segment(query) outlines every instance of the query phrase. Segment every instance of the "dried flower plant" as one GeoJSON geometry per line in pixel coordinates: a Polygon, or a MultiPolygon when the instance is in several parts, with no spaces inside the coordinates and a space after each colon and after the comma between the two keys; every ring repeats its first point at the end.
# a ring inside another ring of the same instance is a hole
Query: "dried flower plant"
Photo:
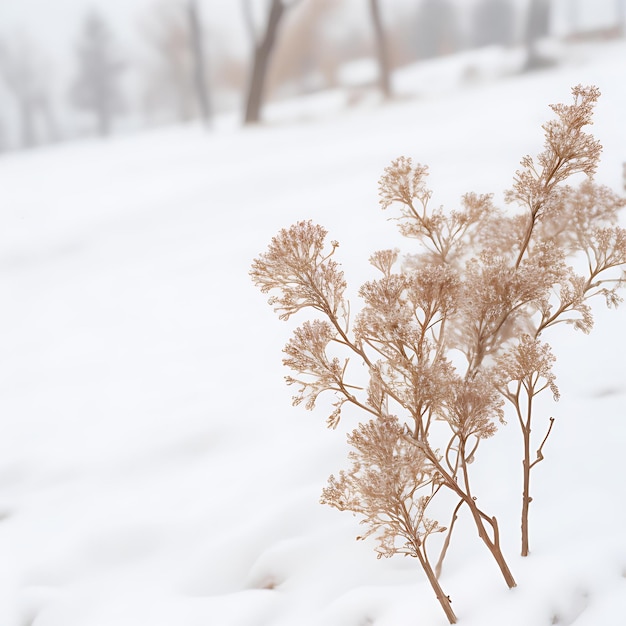
{"type": "Polygon", "coordinates": [[[363,517],[361,523],[368,527],[366,532],[359,540],[374,534],[378,540],[378,557],[390,557],[396,554],[404,554],[418,559],[450,623],[456,623],[456,617],[452,609],[450,599],[443,591],[427,555],[426,542],[430,535],[445,531],[437,522],[426,517],[426,508],[439,487],[438,475],[436,469],[421,450],[410,441],[410,432],[393,416],[385,416],[361,425],[349,435],[348,440],[353,449],[349,454],[352,464],[350,471],[341,471],[338,478],[331,475],[328,486],[323,490],[321,502],[342,510],[350,511],[363,517]],[[426,491],[426,495],[417,495],[426,491]]]}
{"type": "Polygon", "coordinates": [[[330,479],[321,501],[360,514],[369,530],[362,536],[377,536],[379,555],[407,554],[419,560],[451,624],[457,620],[437,580],[460,508],[467,507],[482,541],[494,558],[509,588],[516,584],[501,550],[498,521],[479,507],[472,487],[470,468],[482,441],[493,436],[504,417],[503,403],[511,403],[523,436],[522,554],[527,555],[531,469],[543,460],[543,448],[552,429],[553,417],[533,458],[531,435],[535,396],[548,389],[558,399],[551,348],[543,339],[544,331],[563,322],[589,333],[593,323],[590,300],[601,295],[610,307],[619,304],[618,290],[626,281],[626,231],[618,226],[617,217],[626,200],[592,181],[602,146],[582,129],[590,123],[598,89],[576,86],[573,105],[552,105],[557,118],[544,125],[545,146],[536,159],[526,156],[505,199],[522,209],[508,215],[496,208],[490,195],[465,194],[457,211],[431,208],[426,167],[401,156],[390,164],[379,181],[381,208],[399,205],[401,233],[417,242],[418,250],[400,262],[397,250],[376,251],[369,260],[381,275],[358,290],[363,306],[351,322],[344,275],[334,257],[338,243],[325,250],[326,230],[308,220],[282,230],[252,265],[251,276],[262,292],[275,294],[269,300],[283,320],[304,309],[316,310],[324,319],[303,322],[286,346],[284,363],[296,373],[286,380],[298,389],[293,402],[313,409],[320,394],[329,391],[335,396],[327,425],[335,428],[347,403],[371,417],[350,435],[352,468],[330,479]],[[447,530],[425,516],[428,505],[443,493],[454,495],[456,502],[447,530]],[[426,553],[426,540],[434,534],[444,533],[443,545],[434,569],[426,553]],[[564,183],[575,173],[587,178],[575,188],[564,183]],[[465,355],[465,365],[452,361],[452,353],[465,355]]]}
{"type": "Polygon", "coordinates": [[[581,128],[592,123],[593,108],[600,94],[596,87],[573,87],[574,103],[570,105],[552,105],[559,118],[543,126],[546,136],[544,151],[537,157],[538,168],[528,156],[522,160],[523,170],[517,172],[513,188],[508,194],[508,200],[520,204],[525,210],[525,226],[514,267],[517,273],[526,264],[536,264],[535,276],[542,287],[524,312],[529,335],[523,334],[499,364],[503,371],[509,372],[509,380],[500,387],[505,398],[513,405],[522,431],[524,447],[522,513],[521,528],[522,556],[528,556],[529,549],[530,470],[543,459],[542,449],[551,431],[554,419],[550,418],[547,432],[532,461],[530,436],[534,397],[543,390],[550,389],[556,401],[559,396],[551,369],[553,359],[548,344],[539,344],[538,339],[546,329],[561,323],[567,323],[588,334],[594,323],[589,301],[596,296],[603,296],[608,307],[615,307],[622,301],[616,290],[624,286],[626,277],[626,230],[617,226],[619,210],[626,206],[626,200],[607,188],[594,183],[592,178],[597,168],[602,146],[581,128]],[[577,172],[588,177],[576,188],[561,183],[577,172]],[[577,272],[574,266],[581,266],[585,269],[577,272]]]}

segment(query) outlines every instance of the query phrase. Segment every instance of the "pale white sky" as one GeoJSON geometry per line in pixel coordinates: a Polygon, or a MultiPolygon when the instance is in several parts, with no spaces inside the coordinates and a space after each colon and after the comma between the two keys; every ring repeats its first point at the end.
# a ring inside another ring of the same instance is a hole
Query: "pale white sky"
{"type": "MultiPolygon", "coordinates": [[[[166,0],[0,0],[0,39],[12,33],[25,33],[28,37],[40,42],[42,47],[53,56],[66,54],[65,50],[75,41],[82,16],[92,7],[112,20],[119,38],[123,41],[133,40],[140,15],[148,13],[151,7],[166,0]]],[[[243,45],[245,41],[241,12],[241,0],[199,0],[201,8],[209,25],[218,31],[226,33],[235,45],[243,45]]],[[[611,15],[618,0],[578,0],[582,20],[591,24],[602,24],[611,15]]],[[[415,6],[420,0],[385,0],[381,2],[384,13],[391,13],[405,7],[415,6]]],[[[567,6],[575,0],[553,0],[558,25],[569,10],[567,6]]],[[[356,20],[367,11],[365,0],[344,0],[353,7],[356,20]]],[[[459,5],[473,4],[476,0],[456,0],[459,5]]],[[[258,6],[262,6],[266,0],[251,0],[258,6]]],[[[517,0],[518,4],[523,5],[529,0],[517,0]]]]}
{"type": "MultiPolygon", "coordinates": [[[[41,42],[42,47],[51,47],[59,53],[65,54],[64,50],[76,40],[82,18],[89,10],[94,9],[111,20],[117,35],[122,41],[132,40],[136,35],[137,23],[141,16],[149,13],[150,9],[164,0],[0,0],[0,37],[6,34],[22,33],[33,39],[41,42]]],[[[201,0],[201,7],[209,22],[236,33],[241,28],[240,4],[238,0],[201,0]]]]}

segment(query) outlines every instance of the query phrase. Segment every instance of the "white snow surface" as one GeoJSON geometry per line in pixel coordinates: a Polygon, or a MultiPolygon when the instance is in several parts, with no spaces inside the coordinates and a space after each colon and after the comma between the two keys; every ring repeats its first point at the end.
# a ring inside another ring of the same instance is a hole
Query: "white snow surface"
{"type": "MultiPolygon", "coordinates": [[[[367,99],[346,110],[340,93],[313,97],[269,110],[267,125],[244,129],[223,120],[211,134],[198,127],[172,129],[3,156],[0,160],[1,219],[0,238],[0,620],[1,626],[436,626],[448,623],[418,565],[409,558],[375,559],[374,540],[354,541],[362,531],[357,518],[318,504],[328,476],[347,466],[345,434],[365,417],[349,413],[336,432],[325,429],[325,412],[290,407],[292,390],[285,386],[281,349],[298,321],[280,322],[248,278],[250,264],[278,230],[304,218],[323,224],[340,244],[338,251],[352,293],[375,272],[366,262],[372,251],[396,246],[411,250],[377,204],[377,182],[384,168],[399,154],[430,165],[433,201],[453,208],[465,191],[493,192],[499,204],[523,155],[542,150],[542,122],[552,118],[548,103],[569,102],[572,85],[596,84],[603,93],[592,130],[605,147],[597,179],[619,190],[626,151],[626,44],[614,43],[567,50],[558,66],[528,75],[499,75],[488,53],[397,73],[396,86],[406,96],[386,105],[367,99]]],[[[530,557],[518,557],[521,495],[521,439],[513,419],[479,449],[473,484],[484,508],[499,517],[503,548],[519,586],[509,591],[465,512],[461,514],[441,580],[464,626],[626,625],[626,308],[610,311],[597,302],[596,327],[589,337],[568,329],[551,334],[562,400],[540,407],[534,434],[540,442],[550,414],[557,420],[544,450],[546,460],[534,469],[530,557]]]]}

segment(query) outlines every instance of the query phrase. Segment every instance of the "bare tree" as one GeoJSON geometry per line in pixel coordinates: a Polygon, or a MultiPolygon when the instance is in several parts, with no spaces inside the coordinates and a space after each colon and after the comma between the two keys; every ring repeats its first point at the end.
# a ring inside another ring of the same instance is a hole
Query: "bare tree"
{"type": "MultiPolygon", "coordinates": [[[[481,0],[474,8],[472,12],[472,42],[474,46],[479,47],[495,44],[506,46],[513,44],[515,29],[515,8],[510,0],[481,0]]],[[[575,0],[570,0],[574,5],[575,0]]]]}
{"type": "Polygon", "coordinates": [[[193,62],[189,40],[189,25],[183,3],[167,3],[163,1],[152,8],[140,25],[142,35],[152,53],[148,61],[148,66],[144,74],[145,78],[144,107],[151,114],[155,111],[164,110],[173,115],[181,122],[187,121],[196,115],[196,105],[193,81],[193,62]]]}
{"type": "Polygon", "coordinates": [[[199,0],[180,0],[176,2],[162,0],[146,12],[146,17],[140,25],[142,34],[152,53],[148,61],[145,74],[144,106],[147,113],[152,114],[156,111],[165,111],[168,116],[173,114],[181,123],[199,117],[209,126],[213,113],[212,91],[210,83],[206,39],[206,31],[202,17],[199,0]]]}
{"type": "Polygon", "coordinates": [[[539,41],[548,36],[550,32],[550,0],[530,0],[527,16],[525,34],[525,43],[527,50],[526,70],[529,70],[546,65],[548,61],[541,53],[538,46],[539,41]]]}
{"type": "Polygon", "coordinates": [[[428,58],[446,54],[453,52],[460,47],[460,41],[456,5],[450,0],[422,0],[416,13],[416,27],[414,33],[414,44],[419,58],[428,58]]]}
{"type": "Polygon", "coordinates": [[[307,0],[289,15],[289,21],[282,30],[273,54],[271,66],[268,70],[266,89],[267,94],[273,93],[276,89],[290,89],[301,93],[310,91],[322,86],[337,86],[337,71],[339,64],[337,45],[329,34],[328,26],[332,23],[334,11],[341,0],[307,0]]]}
{"type": "Polygon", "coordinates": [[[188,6],[188,10],[190,33],[190,42],[192,51],[194,70],[194,80],[199,107],[203,121],[208,125],[211,119],[211,106],[209,96],[209,90],[207,76],[207,71],[206,52],[204,44],[204,31],[201,18],[200,9],[197,0],[189,0],[188,6]]]}
{"type": "Polygon", "coordinates": [[[49,86],[46,81],[49,72],[45,62],[31,41],[23,37],[19,37],[7,45],[0,45],[0,74],[9,91],[15,99],[19,121],[19,142],[22,148],[29,148],[35,146],[43,140],[51,142],[58,139],[58,131],[52,108],[49,86]]]}
{"type": "Polygon", "coordinates": [[[618,26],[619,32],[622,36],[626,35],[626,0],[616,0],[616,9],[618,26]]]}
{"type": "Polygon", "coordinates": [[[103,17],[97,13],[93,12],[86,17],[77,49],[78,61],[78,72],[70,93],[73,103],[79,108],[92,112],[96,116],[98,132],[103,136],[110,134],[115,116],[123,110],[123,98],[120,86],[120,78],[126,66],[115,53],[113,37],[109,26],[103,17]]]}
{"type": "Polygon", "coordinates": [[[382,93],[385,98],[390,98],[392,94],[391,83],[391,72],[388,48],[380,10],[380,4],[378,0],[369,0],[369,6],[372,23],[375,35],[377,57],[379,69],[379,85],[382,93]]]}
{"type": "Polygon", "coordinates": [[[256,123],[260,121],[262,105],[264,100],[266,81],[271,58],[278,36],[280,26],[287,9],[294,5],[297,0],[289,4],[284,0],[272,0],[267,15],[267,20],[260,39],[257,35],[251,8],[248,0],[243,0],[244,17],[246,22],[252,43],[252,60],[249,80],[247,89],[244,119],[245,124],[256,123]]]}

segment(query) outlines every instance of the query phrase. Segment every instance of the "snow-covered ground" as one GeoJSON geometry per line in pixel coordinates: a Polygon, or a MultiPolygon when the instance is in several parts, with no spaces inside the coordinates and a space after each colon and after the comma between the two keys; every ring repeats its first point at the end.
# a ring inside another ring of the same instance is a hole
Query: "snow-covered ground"
{"type": "MultiPolygon", "coordinates": [[[[542,149],[541,123],[552,117],[548,103],[570,101],[570,88],[577,83],[597,85],[603,92],[592,131],[605,147],[597,179],[619,190],[626,151],[626,44],[611,44],[568,51],[561,66],[533,74],[501,77],[487,61],[403,71],[395,78],[404,97],[383,107],[367,101],[346,112],[336,94],[270,110],[271,125],[241,130],[226,122],[210,135],[198,128],[174,129],[1,157],[0,170],[0,626],[435,626],[447,623],[418,565],[409,559],[376,560],[372,542],[354,542],[361,529],[356,518],[317,504],[328,475],[345,466],[346,435],[358,418],[331,432],[324,428],[324,415],[292,408],[280,354],[293,326],[278,321],[248,278],[249,265],[279,228],[309,217],[325,226],[342,245],[337,253],[353,290],[371,274],[366,260],[372,251],[397,245],[408,248],[377,204],[377,180],[391,159],[403,154],[430,165],[434,201],[452,207],[464,191],[494,192],[499,203],[522,156],[542,149]]],[[[503,528],[503,546],[519,586],[509,591],[464,514],[459,522],[441,580],[461,622],[467,626],[618,625],[626,623],[626,483],[623,460],[626,441],[626,308],[606,312],[598,302],[595,331],[589,336],[571,332],[552,335],[562,401],[544,408],[557,422],[544,451],[547,459],[534,470],[530,558],[518,557],[521,466],[519,434],[513,421],[483,445],[476,469],[476,491],[503,528]]]]}

